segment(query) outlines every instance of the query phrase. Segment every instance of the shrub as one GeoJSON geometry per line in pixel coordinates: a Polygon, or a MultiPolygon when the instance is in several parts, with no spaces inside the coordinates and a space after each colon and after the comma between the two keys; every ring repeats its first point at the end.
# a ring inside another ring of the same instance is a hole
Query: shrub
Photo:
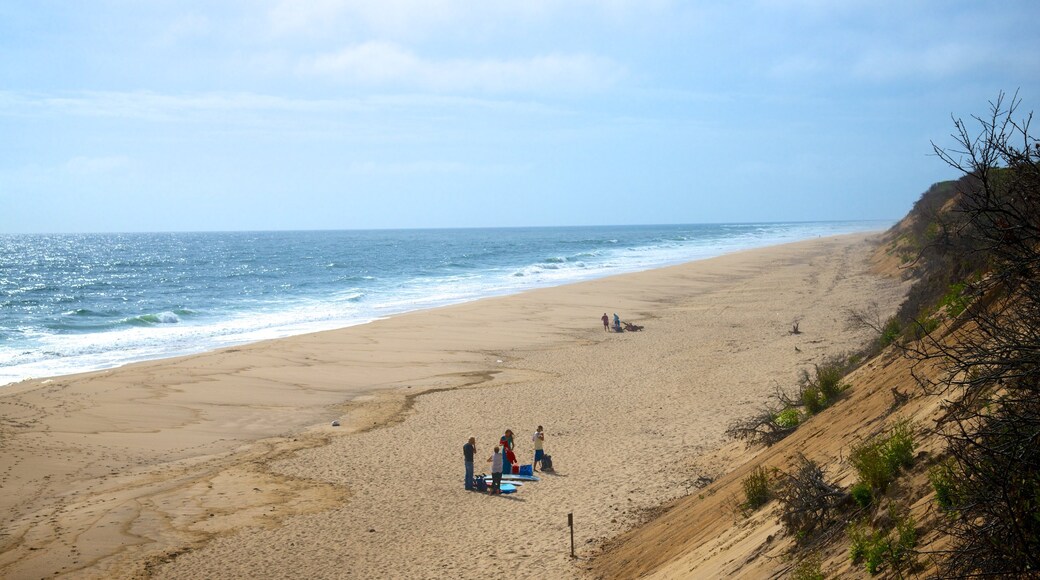
{"type": "Polygon", "coordinates": [[[881,337],[878,340],[881,347],[885,347],[893,343],[900,335],[902,331],[902,326],[898,318],[892,317],[887,322],[883,328],[881,337]]]}
{"type": "Polygon", "coordinates": [[[970,302],[970,297],[965,292],[967,285],[961,281],[950,285],[949,290],[939,301],[940,306],[945,308],[948,315],[952,318],[958,317],[967,307],[970,302]]]}
{"type": "Polygon", "coordinates": [[[949,512],[953,510],[955,505],[957,505],[957,490],[952,458],[948,459],[930,468],[928,474],[929,480],[935,493],[936,501],[942,510],[949,512]]]}
{"type": "Polygon", "coordinates": [[[909,513],[894,516],[896,536],[892,545],[892,552],[891,556],[892,560],[893,568],[899,569],[912,558],[913,551],[917,544],[916,522],[909,513]]]}
{"type": "Polygon", "coordinates": [[[856,445],[850,450],[850,460],[859,475],[859,481],[875,492],[884,493],[900,467],[910,467],[913,462],[915,446],[912,423],[904,418],[894,423],[888,433],[856,445]]]}
{"type": "Polygon", "coordinates": [[[820,393],[825,397],[828,403],[833,402],[844,389],[841,382],[844,377],[846,370],[846,366],[852,363],[851,359],[847,360],[843,359],[839,365],[833,361],[826,363],[822,366],[817,367],[816,371],[820,393]]]}
{"type": "Polygon", "coordinates": [[[792,428],[797,427],[800,423],[800,412],[795,408],[791,407],[787,407],[775,416],[775,420],[776,424],[783,428],[792,428]]]}
{"type": "Polygon", "coordinates": [[[890,430],[886,446],[886,458],[894,471],[898,468],[907,468],[912,465],[916,446],[914,441],[913,426],[909,419],[902,419],[894,423],[890,430]]]}
{"type": "Polygon", "coordinates": [[[863,508],[869,507],[873,502],[873,492],[868,484],[861,482],[857,482],[850,490],[850,494],[859,506],[863,508]]]}
{"type": "Polygon", "coordinates": [[[863,562],[868,573],[875,575],[886,566],[895,571],[902,570],[912,563],[917,542],[916,523],[910,515],[893,506],[889,512],[894,525],[890,532],[873,528],[864,522],[853,523],[845,529],[850,543],[850,557],[853,563],[863,562]]]}
{"type": "Polygon", "coordinates": [[[768,471],[763,466],[758,466],[753,469],[749,475],[742,480],[746,500],[742,506],[746,510],[753,510],[758,508],[768,502],[771,497],[770,480],[768,471]]]}
{"type": "Polygon", "coordinates": [[[890,552],[891,548],[890,541],[887,537],[881,535],[880,532],[875,532],[871,542],[868,545],[864,558],[866,570],[869,574],[874,575],[881,571],[883,565],[886,559],[886,555],[890,552]]]}
{"type": "Polygon", "coordinates": [[[814,386],[807,386],[802,389],[801,394],[801,401],[809,415],[815,415],[825,407],[825,402],[821,395],[819,389],[814,386]]]}
{"type": "Polygon", "coordinates": [[[850,558],[853,563],[857,563],[861,562],[866,553],[867,533],[865,527],[862,523],[852,523],[846,529],[846,534],[849,540],[850,546],[850,558]]]}
{"type": "Polygon", "coordinates": [[[858,444],[850,450],[850,460],[858,475],[860,483],[865,484],[869,489],[884,492],[893,475],[891,468],[885,457],[885,447],[883,441],[875,439],[858,444]]]}
{"type": "Polygon", "coordinates": [[[845,387],[841,383],[844,376],[853,364],[851,359],[845,355],[838,355],[826,359],[822,364],[815,365],[813,373],[803,369],[799,383],[799,401],[809,415],[816,414],[836,400],[845,387]]]}

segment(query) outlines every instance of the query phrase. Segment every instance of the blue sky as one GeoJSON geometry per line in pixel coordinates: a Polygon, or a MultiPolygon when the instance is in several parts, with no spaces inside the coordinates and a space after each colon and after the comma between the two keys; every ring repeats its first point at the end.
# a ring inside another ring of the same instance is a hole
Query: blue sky
{"type": "Polygon", "coordinates": [[[951,146],[952,117],[983,113],[999,91],[1020,92],[1022,113],[1040,109],[1040,2],[762,0],[742,2],[673,2],[665,0],[539,0],[480,2],[454,0],[0,1],[0,232],[328,229],[726,222],[900,218],[930,184],[956,175],[931,154],[930,140],[951,146]]]}

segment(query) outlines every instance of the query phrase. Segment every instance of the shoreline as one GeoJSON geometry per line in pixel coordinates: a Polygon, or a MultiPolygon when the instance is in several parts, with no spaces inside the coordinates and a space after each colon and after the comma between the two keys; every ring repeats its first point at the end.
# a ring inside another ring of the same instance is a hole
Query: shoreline
{"type": "MultiPolygon", "coordinates": [[[[357,326],[404,314],[516,294],[536,289],[560,286],[687,263],[733,253],[812,239],[820,236],[802,237],[791,232],[781,232],[766,240],[721,240],[715,245],[706,241],[685,248],[680,259],[677,255],[665,260],[660,256],[646,264],[638,260],[631,263],[593,264],[587,272],[583,262],[577,270],[567,257],[556,256],[546,261],[522,262],[515,265],[521,269],[506,281],[492,270],[479,271],[476,279],[484,281],[473,287],[467,286],[455,294],[428,301],[423,299],[406,306],[399,300],[393,299],[386,303],[364,301],[357,311],[352,305],[337,302],[335,289],[327,288],[323,299],[305,293],[292,297],[286,296],[272,308],[238,311],[233,304],[223,305],[255,322],[255,326],[241,324],[241,318],[207,319],[209,307],[223,310],[209,301],[169,304],[147,314],[124,312],[118,328],[88,332],[73,332],[64,336],[42,334],[39,343],[10,343],[0,356],[9,355],[11,365],[0,369],[0,389],[23,382],[113,369],[130,364],[192,355],[259,342],[357,326]],[[124,327],[125,322],[148,318],[173,318],[177,323],[160,324],[146,329],[124,327]],[[301,301],[318,300],[314,311],[305,312],[302,319],[285,315],[300,307],[301,301]],[[542,274],[554,273],[550,278],[530,283],[516,280],[528,280],[529,268],[545,269],[542,274]],[[552,280],[558,271],[569,271],[564,280],[552,280]],[[34,356],[24,357],[33,352],[51,353],[37,360],[34,356]],[[316,312],[322,314],[317,318],[308,318],[316,312]],[[560,261],[569,263],[560,270],[560,261]]],[[[13,319],[11,325],[32,327],[32,322],[13,319]]],[[[380,292],[376,287],[365,289],[354,288],[363,297],[370,291],[380,292]]],[[[80,303],[89,312],[106,308],[80,303]]],[[[413,278],[412,283],[421,283],[421,278],[413,278]]],[[[848,233],[872,233],[868,231],[853,231],[848,233]]],[[[756,224],[738,224],[748,228],[756,224]]],[[[868,219],[864,224],[876,224],[868,219]]]]}
{"type": "MultiPolygon", "coordinates": [[[[73,571],[127,576],[142,567],[161,577],[255,574],[266,559],[259,547],[278,545],[279,559],[325,578],[346,564],[360,576],[437,575],[432,568],[408,568],[409,554],[385,545],[387,532],[404,538],[452,535],[429,519],[470,506],[480,512],[473,525],[485,523],[487,503],[461,491],[453,443],[472,430],[483,453],[505,425],[525,434],[531,421],[547,424],[549,451],[562,459],[559,475],[521,492],[512,503],[520,516],[535,517],[536,504],[574,505],[601,540],[621,532],[642,511],[669,500],[693,472],[664,473],[640,455],[653,440],[693,457],[719,444],[723,418],[755,402],[754,391],[769,392],[775,361],[740,380],[734,397],[707,389],[683,390],[683,381],[726,379],[709,361],[746,365],[766,357],[755,349],[778,349],[757,335],[783,332],[798,309],[820,311],[849,301],[850,295],[812,297],[812,292],[895,291],[896,285],[876,280],[859,290],[851,282],[871,279],[861,261],[871,235],[853,234],[747,251],[701,261],[404,314],[369,324],[90,373],[18,384],[0,389],[4,423],[3,507],[16,516],[0,536],[0,572],[15,578],[73,571]],[[660,481],[638,482],[639,496],[619,514],[572,490],[602,479],[620,493],[635,494],[628,477],[638,465],[659,475],[660,481]],[[271,537],[311,537],[322,551],[346,542],[354,546],[316,568],[271,537]],[[597,319],[608,296],[623,317],[648,326],[644,333],[604,334],[597,319]],[[698,398],[719,404],[700,416],[709,432],[682,426],[691,418],[673,414],[698,398]],[[683,356],[678,338],[718,350],[666,368],[646,364],[683,356]],[[582,433],[622,445],[615,455],[586,442],[582,433]],[[378,486],[379,474],[409,474],[413,464],[424,474],[378,486]],[[410,494],[443,498],[447,506],[415,504],[410,494]],[[645,405],[644,393],[668,402],[675,409],[645,405]],[[690,329],[690,316],[717,326],[690,329]],[[596,474],[579,457],[612,470],[596,474]],[[350,523],[349,528],[329,527],[328,517],[350,523]],[[34,417],[34,409],[48,409],[51,419],[34,417]],[[820,276],[830,276],[830,288],[818,289],[820,276]],[[801,294],[810,300],[805,306],[789,304],[801,294]],[[740,311],[755,312],[749,319],[729,318],[740,311]],[[342,418],[343,428],[328,427],[331,418],[342,418]],[[611,422],[628,425],[621,436],[611,422]]],[[[488,571],[486,558],[523,560],[540,547],[537,540],[520,550],[489,546],[464,534],[465,539],[479,542],[484,558],[455,564],[433,544],[421,550],[447,575],[477,577],[488,571]]],[[[572,562],[554,557],[551,568],[573,576],[572,562]]],[[[560,533],[560,521],[535,522],[548,536],[560,533]]],[[[856,333],[827,328],[847,344],[856,333]]],[[[822,350],[820,343],[807,342],[804,350],[822,350]]]]}

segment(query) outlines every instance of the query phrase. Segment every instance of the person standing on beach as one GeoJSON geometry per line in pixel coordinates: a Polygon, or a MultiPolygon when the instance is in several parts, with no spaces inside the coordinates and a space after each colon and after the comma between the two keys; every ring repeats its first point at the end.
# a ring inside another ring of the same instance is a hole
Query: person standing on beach
{"type": "Polygon", "coordinates": [[[543,427],[539,425],[536,431],[532,436],[532,440],[534,444],[534,452],[533,471],[538,471],[538,468],[544,456],[544,436],[543,427]]]}
{"type": "Polygon", "coordinates": [[[504,466],[504,471],[512,474],[512,465],[515,461],[514,446],[514,433],[508,428],[500,440],[500,444],[507,466],[504,466]]]}
{"type": "Polygon", "coordinates": [[[502,477],[503,463],[503,455],[500,451],[500,447],[495,445],[493,455],[486,460],[491,463],[492,477],[492,484],[489,490],[489,494],[496,494],[500,493],[500,486],[502,477]]]}
{"type": "Polygon", "coordinates": [[[621,326],[619,317],[617,313],[613,314],[614,325],[615,331],[620,332],[621,330],[621,326]]]}
{"type": "Polygon", "coordinates": [[[602,317],[601,320],[602,320],[605,332],[609,332],[609,316],[604,312],[602,317]]]}
{"type": "Polygon", "coordinates": [[[470,437],[468,441],[463,447],[465,467],[465,490],[474,490],[474,457],[476,450],[475,437],[470,437]]]}

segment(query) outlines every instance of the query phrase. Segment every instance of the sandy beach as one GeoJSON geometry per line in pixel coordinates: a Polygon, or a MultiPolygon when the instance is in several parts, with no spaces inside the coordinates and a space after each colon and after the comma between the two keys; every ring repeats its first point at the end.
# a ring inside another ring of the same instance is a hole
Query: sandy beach
{"type": "Polygon", "coordinates": [[[697,491],[699,480],[717,477],[724,467],[700,459],[724,442],[723,431],[733,419],[752,413],[776,386],[793,386],[800,370],[833,354],[856,348],[870,337],[867,330],[847,328],[847,311],[874,303],[893,310],[906,289],[900,281],[871,274],[872,236],[859,234],[794,243],[675,266],[398,316],[361,326],[0,388],[0,576],[11,579],[53,577],[112,578],[486,578],[492,572],[519,578],[583,577],[600,544],[644,520],[662,503],[697,491]],[[509,496],[490,497],[463,490],[461,447],[470,435],[478,440],[477,472],[506,427],[516,432],[521,463],[531,463],[530,434],[541,424],[557,470],[509,496]],[[599,319],[605,311],[646,327],[642,332],[605,333],[599,319]],[[571,558],[567,514],[574,514],[577,558],[571,558]],[[789,333],[796,320],[802,333],[789,333]]]}

